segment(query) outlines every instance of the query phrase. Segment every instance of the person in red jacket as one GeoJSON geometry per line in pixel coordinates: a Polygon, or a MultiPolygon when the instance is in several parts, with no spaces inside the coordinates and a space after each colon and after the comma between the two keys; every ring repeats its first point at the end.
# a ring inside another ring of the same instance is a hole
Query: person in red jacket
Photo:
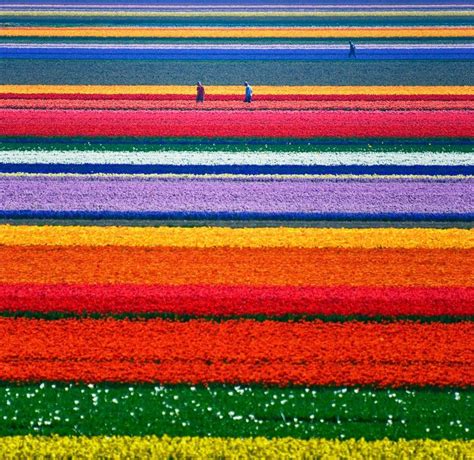
{"type": "Polygon", "coordinates": [[[204,102],[205,93],[205,89],[201,82],[199,80],[197,83],[197,91],[196,102],[204,102]]]}

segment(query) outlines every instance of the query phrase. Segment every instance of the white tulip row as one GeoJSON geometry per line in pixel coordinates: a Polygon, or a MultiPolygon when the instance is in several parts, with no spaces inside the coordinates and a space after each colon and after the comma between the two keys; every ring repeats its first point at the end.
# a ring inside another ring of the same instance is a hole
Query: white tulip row
{"type": "Polygon", "coordinates": [[[173,165],[319,165],[327,166],[336,165],[441,165],[474,165],[474,153],[468,152],[374,152],[370,151],[360,152],[232,152],[206,151],[194,152],[172,151],[97,151],[67,150],[39,151],[12,150],[8,151],[0,151],[0,163],[43,164],[119,164],[152,165],[164,164],[173,165]]]}

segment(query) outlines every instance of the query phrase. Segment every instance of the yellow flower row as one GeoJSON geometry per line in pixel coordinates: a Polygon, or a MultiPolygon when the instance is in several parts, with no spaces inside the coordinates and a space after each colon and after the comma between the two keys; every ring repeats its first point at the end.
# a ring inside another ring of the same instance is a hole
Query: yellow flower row
{"type": "Polygon", "coordinates": [[[293,438],[215,438],[181,437],[176,438],[151,436],[141,437],[116,436],[110,437],[70,437],[17,436],[0,438],[0,458],[67,458],[71,457],[84,459],[103,458],[140,458],[233,459],[255,458],[260,459],[298,459],[317,458],[326,460],[347,459],[356,460],[382,458],[386,460],[435,458],[439,460],[458,458],[469,458],[474,450],[474,441],[464,441],[402,440],[396,441],[382,440],[378,441],[352,440],[343,441],[321,439],[301,440],[293,438]]]}
{"type": "Polygon", "coordinates": [[[474,37],[474,28],[468,27],[320,27],[233,27],[229,28],[223,27],[12,27],[0,29],[0,36],[5,37],[127,37],[131,38],[138,37],[165,38],[355,38],[410,38],[431,37],[436,38],[463,37],[474,37]]]}
{"type": "Polygon", "coordinates": [[[145,12],[141,11],[126,11],[122,10],[114,11],[61,11],[53,10],[31,11],[9,10],[2,10],[2,15],[11,16],[26,16],[30,17],[53,16],[108,17],[221,17],[427,17],[441,17],[450,16],[467,17],[474,16],[473,11],[447,10],[410,10],[364,11],[149,11],[145,12]]]}
{"type": "Polygon", "coordinates": [[[68,226],[22,226],[0,225],[0,245],[15,245],[98,246],[109,245],[135,247],[154,247],[158,246],[177,247],[244,247],[248,248],[271,247],[334,248],[453,248],[467,249],[474,248],[474,230],[462,229],[396,229],[392,228],[370,229],[297,228],[244,228],[198,227],[193,228],[177,227],[94,227],[68,226]]]}
{"type": "MultiPolygon", "coordinates": [[[[474,86],[264,86],[257,85],[253,87],[255,94],[266,95],[276,95],[280,94],[287,95],[474,95],[474,86]]],[[[196,91],[195,86],[185,85],[0,85],[0,94],[124,94],[159,94],[194,95],[196,91]]],[[[232,95],[241,95],[243,86],[219,86],[206,86],[207,94],[232,95]]]]}

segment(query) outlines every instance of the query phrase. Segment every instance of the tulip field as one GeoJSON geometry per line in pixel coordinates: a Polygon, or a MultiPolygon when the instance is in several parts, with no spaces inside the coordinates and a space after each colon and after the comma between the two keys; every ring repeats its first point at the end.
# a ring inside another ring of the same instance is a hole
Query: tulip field
{"type": "Polygon", "coordinates": [[[465,0],[387,2],[344,0],[309,2],[208,0],[204,1],[6,0],[0,4],[0,458],[311,459],[469,459],[474,449],[474,7],[465,0]],[[197,81],[205,86],[204,102],[196,102],[197,81]],[[244,102],[246,80],[254,90],[251,103],[244,102]]]}

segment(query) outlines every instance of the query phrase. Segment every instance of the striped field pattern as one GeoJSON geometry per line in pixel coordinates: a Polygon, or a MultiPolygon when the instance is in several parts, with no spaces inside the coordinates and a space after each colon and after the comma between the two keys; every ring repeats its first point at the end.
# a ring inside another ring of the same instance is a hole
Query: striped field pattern
{"type": "Polygon", "coordinates": [[[0,12],[0,458],[395,459],[469,459],[474,451],[474,148],[474,8],[468,1],[393,3],[343,0],[310,2],[208,0],[204,2],[28,0],[2,2],[0,12]],[[253,86],[253,102],[244,103],[245,80],[253,86]],[[205,101],[196,102],[196,81],[205,85],[205,101]],[[349,39],[356,44],[355,54],[349,54],[349,39]]]}

